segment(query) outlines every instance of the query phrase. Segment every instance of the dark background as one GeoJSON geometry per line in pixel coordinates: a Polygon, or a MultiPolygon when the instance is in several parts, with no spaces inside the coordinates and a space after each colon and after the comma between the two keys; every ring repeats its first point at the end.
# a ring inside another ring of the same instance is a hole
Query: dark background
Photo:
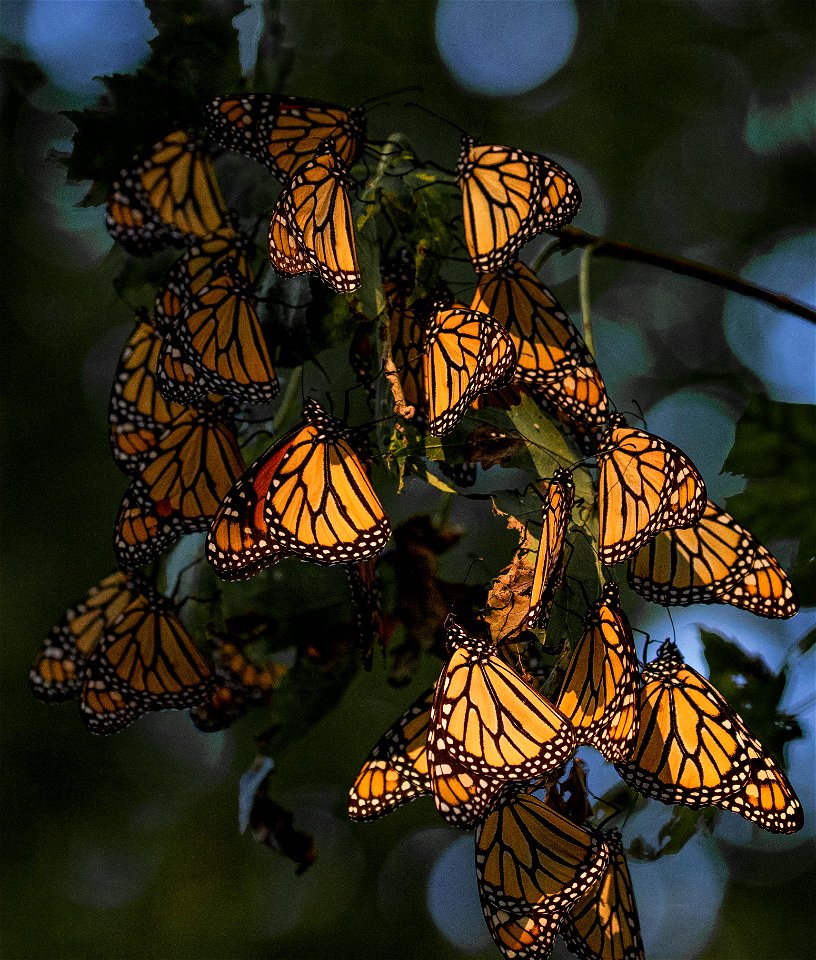
{"type": "MultiPolygon", "coordinates": [[[[105,430],[106,394],[132,312],[111,287],[115,269],[100,207],[76,208],[89,184],[69,185],[52,151],[67,149],[73,127],[59,111],[92,105],[101,90],[92,75],[137,67],[154,32],[139,0],[34,0],[0,5],[3,50],[2,177],[3,548],[2,561],[2,955],[8,958],[153,957],[204,958],[386,956],[404,958],[494,956],[476,901],[471,837],[443,827],[425,799],[373,825],[352,825],[343,815],[345,793],[371,743],[434,676],[429,662],[407,691],[388,688],[381,667],[356,679],[338,709],[277,760],[275,795],[316,838],[319,860],[306,875],[237,831],[237,779],[253,759],[257,714],[219,735],[200,735],[182,713],[152,716],[110,740],[88,736],[73,705],[50,710],[29,694],[26,674],[37,646],[63,610],[112,567],[111,527],[124,484],[109,455],[105,430]],[[34,85],[31,61],[47,74],[45,85],[34,85]]],[[[558,157],[577,176],[586,199],[576,225],[629,242],[699,259],[816,304],[814,285],[814,7],[810,2],[595,2],[339,3],[310,1],[267,6],[279,14],[292,60],[285,91],[353,105],[374,94],[421,81],[421,100],[485,140],[515,144],[558,157]]],[[[715,288],[648,268],[597,260],[590,275],[598,362],[619,408],[643,407],[650,428],[681,445],[701,467],[715,499],[739,492],[742,479],[719,474],[743,408],[763,390],[778,401],[814,402],[814,327],[715,288]]],[[[713,839],[696,836],[678,855],[632,866],[648,953],[653,960],[791,958],[813,956],[814,654],[790,653],[815,621],[812,608],[786,624],[771,624],[727,608],[690,608],[673,618],[688,657],[699,664],[698,623],[722,631],[778,669],[789,653],[792,676],[783,706],[807,708],[799,717],[807,736],[790,747],[791,776],[806,806],[807,827],[791,839],[759,835],[734,817],[724,817],[713,839]]],[[[404,131],[421,155],[453,167],[459,134],[442,123],[397,105],[371,113],[372,136],[404,131]]],[[[578,253],[549,262],[544,276],[576,313],[578,253]]],[[[261,9],[258,3],[238,20],[246,69],[252,65],[261,9]]],[[[661,610],[644,608],[633,622],[658,636],[672,629],[661,610]]],[[[658,820],[642,820],[630,830],[653,831],[658,820]]],[[[771,544],[788,561],[791,544],[771,544]]],[[[613,781],[598,769],[598,791],[613,781]]]]}

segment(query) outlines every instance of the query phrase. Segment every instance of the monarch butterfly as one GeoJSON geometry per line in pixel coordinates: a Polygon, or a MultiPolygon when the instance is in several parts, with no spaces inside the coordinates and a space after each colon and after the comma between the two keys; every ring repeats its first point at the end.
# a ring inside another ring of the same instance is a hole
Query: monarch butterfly
{"type": "Polygon", "coordinates": [[[273,446],[248,469],[223,500],[207,537],[207,556],[218,576],[225,580],[246,579],[287,554],[325,564],[357,562],[375,556],[389,539],[391,527],[361,462],[347,440],[347,428],[326,413],[315,400],[306,401],[303,421],[273,446]]]}
{"type": "Polygon", "coordinates": [[[661,534],[648,543],[629,561],[628,576],[630,585],[645,598],[663,604],[728,603],[769,618],[789,618],[797,612],[799,603],[792,585],[777,561],[755,537],[726,512],[709,500],[699,521],[693,527],[661,534]]]}
{"type": "Polygon", "coordinates": [[[207,733],[212,733],[229,728],[234,722],[246,714],[247,710],[246,699],[238,689],[226,685],[216,685],[204,701],[192,707],[189,712],[193,724],[201,731],[207,733]]]}
{"type": "Polygon", "coordinates": [[[620,775],[640,793],[667,803],[679,803],[691,807],[716,804],[744,787],[750,772],[747,740],[742,723],[733,710],[709,682],[684,662],[676,646],[668,639],[660,647],[657,658],[644,668],[638,703],[638,735],[629,759],[615,765],[620,775]]]}
{"type": "Polygon", "coordinates": [[[559,467],[555,472],[544,497],[542,513],[542,531],[534,566],[529,610],[525,622],[526,629],[536,629],[541,621],[548,618],[556,590],[560,587],[563,578],[566,535],[574,503],[575,488],[571,473],[559,467]]]}
{"type": "Polygon", "coordinates": [[[551,293],[525,264],[517,262],[499,271],[483,274],[479,280],[471,308],[491,316],[504,326],[512,338],[516,353],[514,379],[541,394],[548,404],[574,421],[595,427],[604,425],[608,419],[609,402],[603,380],[580,335],[551,293]]]}
{"type": "Polygon", "coordinates": [[[426,747],[431,705],[434,691],[432,687],[423,693],[383,735],[371,751],[349,792],[348,801],[348,815],[354,821],[367,821],[376,819],[419,796],[431,791],[426,747]]]}
{"type": "Polygon", "coordinates": [[[145,456],[155,445],[162,430],[172,421],[183,413],[184,409],[180,404],[166,401],[156,386],[156,368],[162,341],[145,310],[137,313],[136,324],[123,349],[117,368],[109,406],[109,432],[112,451],[119,466],[128,474],[136,473],[145,456]]]}
{"type": "Polygon", "coordinates": [[[571,725],[552,704],[526,684],[497,654],[491,643],[468,635],[450,615],[446,623],[452,653],[437,682],[431,713],[428,743],[429,764],[437,808],[446,819],[458,826],[472,825],[507,781],[532,779],[544,775],[564,762],[574,748],[574,734],[571,725]]]}
{"type": "Polygon", "coordinates": [[[211,671],[198,651],[192,638],[178,616],[174,604],[144,581],[139,580],[137,590],[117,618],[104,632],[86,663],[82,683],[80,707],[83,720],[91,733],[112,735],[146,712],[165,709],[180,709],[203,702],[212,690],[211,671]]]}
{"type": "Polygon", "coordinates": [[[609,856],[609,862],[598,886],[589,892],[565,916],[560,932],[571,952],[583,960],[644,960],[645,954],[634,892],[620,833],[616,830],[609,830],[604,837],[609,856]]]}
{"type": "Polygon", "coordinates": [[[515,912],[496,907],[483,898],[482,903],[483,912],[488,928],[495,943],[508,960],[545,960],[550,956],[561,922],[561,916],[540,916],[515,912]]]}
{"type": "Polygon", "coordinates": [[[206,237],[226,227],[226,210],[211,161],[200,145],[191,139],[186,131],[178,130],[171,133],[153,147],[150,156],[130,171],[123,171],[119,180],[113,184],[108,198],[106,220],[109,234],[133,253],[144,255],[169,244],[206,237]]]}
{"type": "Polygon", "coordinates": [[[511,339],[504,329],[491,318],[450,301],[444,296],[432,302],[430,323],[424,337],[423,358],[423,385],[428,407],[428,428],[431,435],[438,436],[451,432],[478,395],[503,386],[510,376],[515,363],[515,350],[511,339]]]}
{"type": "Polygon", "coordinates": [[[366,118],[362,108],[347,109],[336,105],[295,97],[245,93],[218,97],[205,106],[206,125],[209,136],[223,147],[250,157],[264,164],[278,177],[290,177],[311,158],[325,140],[332,139],[340,162],[347,170],[360,154],[365,137],[366,118]]]}
{"type": "Polygon", "coordinates": [[[722,808],[736,813],[770,832],[788,834],[796,832],[804,826],[804,817],[801,804],[792,786],[782,770],[771,757],[767,755],[761,745],[748,730],[743,729],[748,742],[748,756],[749,772],[746,784],[734,793],[720,800],[717,805],[722,808]]]}
{"type": "Polygon", "coordinates": [[[359,288],[361,279],[357,258],[351,211],[347,190],[347,178],[332,141],[326,141],[308,162],[304,163],[278,198],[271,219],[268,240],[270,262],[279,273],[293,275],[309,272],[315,273],[336,292],[350,292],[359,288]]]}
{"type": "Polygon", "coordinates": [[[114,548],[119,564],[131,570],[157,555],[184,533],[206,529],[224,497],[243,471],[243,462],[233,428],[226,419],[219,419],[212,410],[200,411],[189,409],[171,422],[141,462],[138,475],[125,494],[116,525],[114,548]]]}
{"type": "Polygon", "coordinates": [[[277,395],[279,387],[256,311],[253,297],[234,271],[228,265],[218,269],[196,293],[189,292],[186,298],[179,292],[180,304],[186,302],[165,346],[166,350],[178,349],[193,368],[197,377],[197,389],[254,404],[268,403],[277,395]]]}
{"type": "Polygon", "coordinates": [[[216,637],[214,655],[215,674],[224,684],[240,691],[247,700],[254,703],[268,703],[272,693],[280,684],[287,672],[287,666],[271,660],[261,663],[254,662],[234,643],[223,637],[216,637]]]}
{"type": "Polygon", "coordinates": [[[155,213],[136,191],[132,175],[127,171],[122,171],[120,179],[113,183],[106,201],[106,227],[110,236],[119,243],[130,253],[136,256],[148,256],[169,246],[181,245],[184,241],[182,236],[161,223],[155,213]]]}
{"type": "Polygon", "coordinates": [[[597,456],[600,472],[598,504],[600,513],[599,555],[604,564],[613,565],[627,559],[657,534],[672,528],[692,526],[702,515],[706,502],[706,491],[703,479],[690,459],[680,450],[661,438],[646,432],[628,427],[622,417],[614,415],[602,440],[597,456]]]}
{"type": "Polygon", "coordinates": [[[29,676],[33,693],[41,699],[54,702],[76,697],[81,687],[85,663],[93,653],[103,635],[130,603],[138,588],[137,581],[118,570],[93,586],[82,599],[72,606],[50,632],[35,660],[29,676]]]}
{"type": "Polygon", "coordinates": [[[552,922],[597,887],[609,860],[606,844],[600,836],[574,824],[529,793],[519,793],[509,797],[489,813],[476,831],[476,870],[481,899],[493,907],[552,922]]]}
{"type": "Polygon", "coordinates": [[[262,705],[270,703],[273,691],[278,688],[287,672],[285,665],[272,661],[258,663],[248,657],[238,645],[223,636],[216,636],[213,655],[215,679],[218,685],[214,687],[208,700],[192,708],[189,712],[195,726],[204,732],[214,732],[228,727],[247,712],[248,706],[252,704],[262,705]]]}
{"type": "Polygon", "coordinates": [[[573,219],[581,203],[581,195],[577,184],[567,171],[545,156],[504,146],[478,144],[473,138],[466,136],[462,138],[457,171],[459,184],[463,194],[464,226],[466,240],[474,268],[480,272],[499,270],[509,263],[524,243],[545,230],[554,230],[573,219]]]}
{"type": "Polygon", "coordinates": [[[229,226],[189,246],[169,270],[157,295],[154,309],[157,327],[163,334],[175,327],[192,297],[211,281],[216,273],[227,269],[247,285],[252,284],[253,278],[247,255],[248,244],[245,238],[239,235],[229,226]]]}
{"type": "Polygon", "coordinates": [[[605,584],[600,597],[589,611],[586,621],[584,634],[575,649],[566,672],[556,704],[576,730],[576,742],[589,744],[599,750],[610,762],[624,762],[628,757],[638,729],[636,707],[639,682],[638,662],[630,625],[621,607],[618,587],[611,582],[605,584]]]}

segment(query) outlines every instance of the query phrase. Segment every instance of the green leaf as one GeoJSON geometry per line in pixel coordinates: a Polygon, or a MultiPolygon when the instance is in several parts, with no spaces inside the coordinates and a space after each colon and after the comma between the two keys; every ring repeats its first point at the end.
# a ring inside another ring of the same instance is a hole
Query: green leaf
{"type": "Polygon", "coordinates": [[[700,630],[706,660],[709,666],[709,680],[739,714],[764,747],[777,758],[782,759],[784,745],[791,740],[801,738],[802,731],[796,719],[778,708],[787,684],[787,669],[783,668],[778,674],[773,673],[760,658],[747,653],[736,643],[710,631],[700,630]]]}
{"type": "Polygon", "coordinates": [[[98,107],[82,111],[70,111],[65,114],[76,126],[73,154],[66,162],[69,179],[110,182],[139,155],[173,130],[186,126],[200,133],[203,129],[203,107],[212,97],[242,86],[237,32],[231,20],[247,7],[242,0],[224,0],[216,4],[203,0],[145,0],[158,35],[150,41],[151,53],[146,63],[132,75],[118,74],[102,77],[106,92],[98,107]]]}
{"type": "Polygon", "coordinates": [[[690,839],[702,830],[709,832],[718,811],[714,808],[695,810],[679,805],[675,805],[669,820],[660,827],[657,837],[657,845],[651,844],[642,837],[634,837],[626,853],[634,860],[655,861],[663,856],[679,853],[690,839]]]}

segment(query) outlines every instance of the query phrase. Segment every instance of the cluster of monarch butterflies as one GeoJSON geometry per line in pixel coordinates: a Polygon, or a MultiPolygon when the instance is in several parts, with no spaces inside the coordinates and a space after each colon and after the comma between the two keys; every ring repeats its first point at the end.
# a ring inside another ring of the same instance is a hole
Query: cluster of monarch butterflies
{"type": "MultiPolygon", "coordinates": [[[[301,420],[247,468],[237,427],[242,408],[274,401],[279,389],[267,327],[259,317],[252,244],[224,203],[211,153],[184,129],[168,134],[112,184],[106,208],[108,230],[128,252],[141,257],[175,246],[182,251],[160,285],[152,312],[141,311],[120,358],[110,403],[110,441],[116,462],[130,479],[115,526],[114,551],[120,569],[100,582],[52,629],[31,670],[32,689],[47,701],[79,697],[82,716],[92,733],[114,733],[152,709],[187,709],[202,731],[226,727],[252,703],[266,703],[286,672],[278,663],[253,662],[228,633],[214,637],[211,662],[201,654],[174,601],[158,592],[143,570],[186,534],[207,530],[206,558],[222,581],[246,580],[285,557],[346,567],[370,633],[377,615],[376,561],[392,531],[373,484],[370,460],[350,427],[307,398],[301,420]]],[[[783,771],[709,682],[689,667],[668,640],[655,659],[641,667],[615,583],[608,581],[590,611],[553,703],[513,666],[505,648],[525,630],[543,629],[564,579],[575,494],[570,469],[541,481],[541,532],[519,632],[477,637],[448,618],[450,656],[435,687],[419,698],[374,747],[350,792],[349,815],[371,820],[422,794],[430,794],[446,822],[476,831],[476,868],[486,923],[507,958],[546,957],[559,932],[577,956],[602,959],[643,957],[635,903],[620,834],[591,827],[585,810],[557,810],[558,781],[579,744],[596,747],[634,789],[661,802],[729,809],[771,831],[792,832],[802,827],[801,807],[783,771]]],[[[378,324],[361,322],[352,341],[351,363],[370,386],[374,341],[386,339],[399,386],[394,413],[436,437],[450,433],[468,413],[511,385],[553,414],[597,463],[598,556],[607,567],[628,561],[628,582],[642,597],[662,604],[727,603],[767,617],[791,617],[799,607],[792,586],[776,559],[739,523],[707,498],[704,480],[684,452],[615,414],[591,352],[555,298],[517,254],[528,240],[570,222],[581,203],[580,189],[568,172],[546,156],[463,137],[456,173],[466,248],[478,280],[469,306],[442,287],[421,291],[411,250],[382,262],[384,309],[378,324]]],[[[245,94],[217,98],[206,106],[207,133],[216,146],[252,157],[283,182],[268,227],[268,262],[282,277],[311,274],[350,301],[362,283],[351,204],[352,172],[366,145],[366,112],[292,97],[245,94]]]]}

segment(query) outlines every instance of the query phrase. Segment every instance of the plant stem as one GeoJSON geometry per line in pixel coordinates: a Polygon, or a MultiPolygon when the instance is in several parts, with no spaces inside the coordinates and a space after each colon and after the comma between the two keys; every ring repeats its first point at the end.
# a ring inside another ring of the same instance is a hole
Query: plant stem
{"type": "Polygon", "coordinates": [[[683,275],[695,278],[724,288],[736,293],[764,302],[781,310],[801,317],[816,324],[816,310],[793,298],[767,289],[737,276],[691,260],[637,247],[626,243],[593,235],[575,227],[566,226],[555,232],[559,238],[563,249],[591,247],[593,253],[625,261],[631,261],[659,267],[683,275]]]}
{"type": "Polygon", "coordinates": [[[582,318],[583,336],[586,346],[591,356],[595,358],[594,340],[591,322],[590,285],[589,284],[590,262],[597,245],[589,244],[582,250],[579,278],[579,293],[582,318]]]}

